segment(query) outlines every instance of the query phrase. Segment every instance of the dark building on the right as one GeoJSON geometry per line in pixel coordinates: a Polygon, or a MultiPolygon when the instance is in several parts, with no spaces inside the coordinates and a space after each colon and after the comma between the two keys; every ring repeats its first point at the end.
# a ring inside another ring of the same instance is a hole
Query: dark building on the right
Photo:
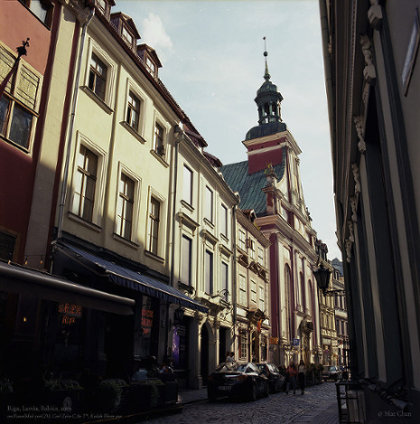
{"type": "Polygon", "coordinates": [[[363,422],[420,422],[420,243],[419,230],[420,208],[420,66],[418,52],[420,39],[419,0],[319,0],[320,6],[326,79],[332,143],[332,153],[338,237],[344,260],[343,269],[346,284],[350,340],[350,362],[352,379],[358,382],[363,391],[365,408],[363,422]]]}

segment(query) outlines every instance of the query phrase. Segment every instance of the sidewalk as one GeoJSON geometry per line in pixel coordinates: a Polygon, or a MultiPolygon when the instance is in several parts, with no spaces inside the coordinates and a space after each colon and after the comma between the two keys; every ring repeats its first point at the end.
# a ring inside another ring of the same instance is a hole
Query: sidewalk
{"type": "Polygon", "coordinates": [[[183,405],[207,400],[207,389],[205,386],[204,388],[198,389],[188,389],[180,391],[178,395],[178,402],[182,404],[183,405]]]}

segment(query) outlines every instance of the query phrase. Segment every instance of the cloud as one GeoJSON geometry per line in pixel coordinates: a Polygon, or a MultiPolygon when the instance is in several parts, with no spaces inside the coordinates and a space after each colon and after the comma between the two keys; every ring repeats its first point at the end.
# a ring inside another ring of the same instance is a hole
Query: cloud
{"type": "Polygon", "coordinates": [[[142,24],[142,32],[141,34],[144,41],[158,52],[158,54],[165,56],[165,53],[172,49],[173,45],[172,41],[170,37],[167,33],[160,17],[153,13],[149,13],[147,18],[143,19],[142,24]]]}

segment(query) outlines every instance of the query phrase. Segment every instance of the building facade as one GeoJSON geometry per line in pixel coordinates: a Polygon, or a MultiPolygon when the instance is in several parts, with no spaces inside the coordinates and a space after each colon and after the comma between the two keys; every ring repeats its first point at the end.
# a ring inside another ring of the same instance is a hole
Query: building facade
{"type": "Polygon", "coordinates": [[[270,273],[271,323],[272,337],[270,341],[271,360],[280,365],[287,365],[290,360],[304,359],[307,363],[314,362],[321,349],[317,290],[313,272],[313,268],[317,260],[315,248],[316,233],[312,228],[309,213],[305,205],[299,171],[299,156],[301,150],[281,118],[281,105],[282,97],[277,88],[271,81],[266,62],[264,82],[257,92],[256,102],[258,107],[258,125],[249,130],[243,143],[247,149],[248,161],[227,165],[221,168],[224,177],[233,190],[238,191],[240,196],[240,208],[244,210],[253,209],[257,217],[255,222],[270,242],[270,273]]]}
{"type": "Polygon", "coordinates": [[[269,360],[269,344],[271,333],[270,309],[269,264],[269,241],[263,234],[256,224],[256,215],[253,210],[243,211],[236,209],[236,278],[235,325],[234,329],[236,342],[234,351],[237,361],[245,361],[264,362],[269,360]]]}
{"type": "Polygon", "coordinates": [[[418,59],[419,37],[419,1],[345,1],[321,0],[320,4],[326,78],[331,130],[338,237],[343,256],[344,279],[346,283],[350,341],[350,364],[352,376],[361,383],[366,407],[364,414],[367,422],[380,422],[379,412],[388,411],[394,422],[404,421],[407,416],[413,421],[419,421],[420,367],[420,342],[419,254],[420,250],[419,223],[419,122],[418,118],[420,73],[418,59]]]}

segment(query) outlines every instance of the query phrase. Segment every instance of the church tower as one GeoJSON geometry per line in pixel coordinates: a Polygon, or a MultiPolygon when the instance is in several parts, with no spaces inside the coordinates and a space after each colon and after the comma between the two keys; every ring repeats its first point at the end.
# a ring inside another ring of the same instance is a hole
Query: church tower
{"type": "Polygon", "coordinates": [[[316,233],[312,228],[309,213],[305,205],[299,169],[301,150],[281,118],[281,104],[283,97],[271,79],[268,69],[267,59],[268,53],[264,50],[265,66],[264,82],[258,90],[255,100],[258,112],[258,124],[250,129],[242,142],[247,149],[248,161],[225,165],[220,168],[226,181],[234,191],[239,192],[241,210],[254,210],[256,216],[255,223],[270,241],[270,306],[271,344],[272,360],[278,364],[287,365],[290,360],[304,359],[306,363],[316,362],[321,352],[317,291],[313,270],[317,257],[315,249],[316,233]]]}

